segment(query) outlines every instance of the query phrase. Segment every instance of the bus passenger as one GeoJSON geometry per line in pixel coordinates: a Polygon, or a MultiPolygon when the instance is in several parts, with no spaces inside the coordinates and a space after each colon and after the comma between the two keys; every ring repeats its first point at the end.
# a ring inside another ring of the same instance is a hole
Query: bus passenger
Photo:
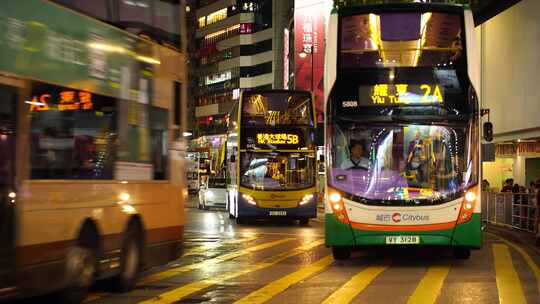
{"type": "Polygon", "coordinates": [[[369,159],[365,157],[365,153],[364,146],[363,142],[352,140],[349,147],[350,153],[350,157],[344,161],[341,165],[341,169],[346,169],[344,170],[353,169],[360,169],[369,170],[369,159]]]}

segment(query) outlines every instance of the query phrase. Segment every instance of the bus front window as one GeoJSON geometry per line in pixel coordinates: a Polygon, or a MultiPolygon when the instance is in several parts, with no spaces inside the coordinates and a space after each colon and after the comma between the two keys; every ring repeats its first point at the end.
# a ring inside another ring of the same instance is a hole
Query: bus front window
{"type": "Polygon", "coordinates": [[[467,126],[457,127],[413,124],[377,126],[348,121],[338,121],[332,125],[333,132],[330,140],[331,150],[331,185],[337,189],[364,200],[368,203],[390,205],[406,205],[435,204],[449,201],[461,194],[474,180],[470,167],[474,164],[468,159],[475,159],[469,145],[471,130],[467,126]]]}
{"type": "Polygon", "coordinates": [[[295,190],[302,189],[314,186],[315,182],[314,176],[315,164],[315,156],[309,153],[299,153],[277,152],[267,153],[251,152],[242,153],[240,167],[241,185],[250,189],[274,191],[279,190],[295,190]]]}
{"type": "Polygon", "coordinates": [[[242,120],[245,126],[249,127],[268,126],[287,126],[291,125],[300,126],[313,126],[311,95],[307,94],[292,94],[288,93],[256,94],[244,93],[243,100],[243,105],[242,120]]]}

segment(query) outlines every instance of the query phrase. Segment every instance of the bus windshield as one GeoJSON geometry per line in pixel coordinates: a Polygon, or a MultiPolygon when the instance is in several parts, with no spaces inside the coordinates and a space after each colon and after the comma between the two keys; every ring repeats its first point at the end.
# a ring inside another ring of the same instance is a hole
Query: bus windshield
{"type": "Polygon", "coordinates": [[[266,190],[270,191],[281,190],[297,190],[311,187],[315,185],[315,157],[314,153],[308,152],[246,152],[241,154],[240,172],[241,186],[256,190],[266,190]]]}
{"type": "Polygon", "coordinates": [[[246,92],[243,93],[242,110],[242,123],[244,127],[279,126],[313,126],[313,119],[311,95],[309,93],[291,92],[254,93],[246,92]]]}
{"type": "Polygon", "coordinates": [[[348,120],[337,119],[329,128],[330,159],[331,163],[329,183],[335,188],[367,204],[378,205],[408,206],[440,204],[456,198],[476,180],[476,170],[477,152],[473,151],[471,143],[477,131],[471,129],[471,123],[452,126],[425,124],[394,124],[388,125],[360,122],[348,120]]]}
{"type": "Polygon", "coordinates": [[[341,19],[340,67],[345,69],[393,67],[444,67],[462,64],[465,57],[463,52],[462,30],[461,26],[462,22],[460,15],[456,14],[433,12],[386,12],[382,13],[346,16],[341,19]]]}

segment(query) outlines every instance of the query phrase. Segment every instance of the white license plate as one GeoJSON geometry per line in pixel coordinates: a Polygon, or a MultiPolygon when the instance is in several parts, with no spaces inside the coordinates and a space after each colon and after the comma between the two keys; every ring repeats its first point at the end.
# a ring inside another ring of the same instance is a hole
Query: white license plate
{"type": "Polygon", "coordinates": [[[269,215],[272,216],[285,216],[287,215],[287,211],[269,211],[269,215]]]}
{"type": "Polygon", "coordinates": [[[418,236],[387,236],[386,239],[386,244],[419,244],[420,242],[420,237],[418,236]]]}

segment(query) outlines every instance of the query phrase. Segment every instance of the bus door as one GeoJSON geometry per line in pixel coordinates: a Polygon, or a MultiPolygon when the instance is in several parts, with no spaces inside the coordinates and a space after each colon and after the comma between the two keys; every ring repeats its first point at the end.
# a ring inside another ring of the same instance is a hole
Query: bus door
{"type": "Polygon", "coordinates": [[[17,90],[11,87],[0,85],[0,298],[8,293],[14,291],[12,287],[14,283],[15,247],[15,204],[16,200],[15,181],[15,157],[16,135],[16,118],[17,90]]]}

